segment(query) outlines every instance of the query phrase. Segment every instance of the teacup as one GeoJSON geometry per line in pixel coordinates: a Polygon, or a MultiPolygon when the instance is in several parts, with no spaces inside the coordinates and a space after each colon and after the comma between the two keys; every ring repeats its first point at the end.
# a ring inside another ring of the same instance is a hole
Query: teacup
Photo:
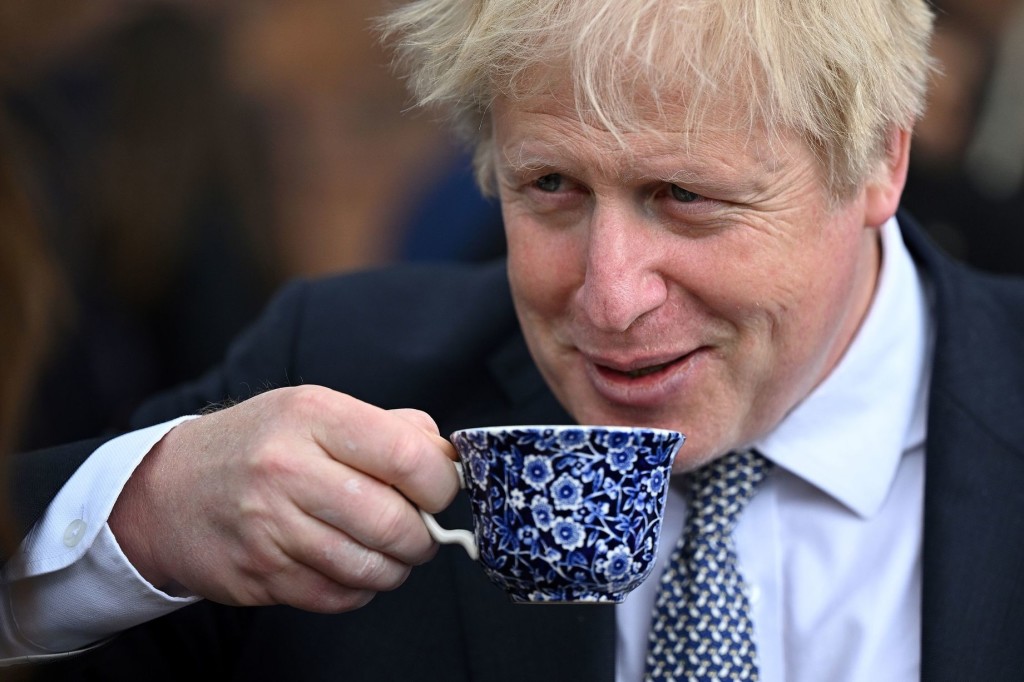
{"type": "Polygon", "coordinates": [[[673,430],[633,427],[568,425],[564,426],[512,426],[463,429],[450,435],[462,461],[456,464],[472,506],[474,531],[442,529],[427,512],[422,514],[436,542],[461,544],[471,557],[480,561],[487,576],[516,602],[620,602],[650,574],[656,557],[672,462],[686,436],[673,430]]]}

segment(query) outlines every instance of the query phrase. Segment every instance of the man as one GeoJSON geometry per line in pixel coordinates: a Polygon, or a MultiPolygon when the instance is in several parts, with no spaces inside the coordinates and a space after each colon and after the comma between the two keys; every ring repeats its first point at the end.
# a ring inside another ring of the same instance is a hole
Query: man
{"type": "MultiPolygon", "coordinates": [[[[501,197],[508,245],[507,266],[408,269],[302,283],[289,287],[210,375],[139,410],[140,430],[101,445],[83,444],[21,460],[15,475],[38,483],[14,496],[34,529],[5,570],[5,645],[10,656],[77,650],[148,621],[45,673],[179,677],[197,671],[241,678],[502,680],[543,679],[637,680],[643,678],[658,579],[649,580],[618,608],[513,606],[459,550],[436,551],[416,508],[438,513],[446,527],[469,523],[444,435],[458,427],[504,423],[626,423],[675,428],[687,434],[662,535],[674,539],[683,531],[688,473],[751,447],[773,464],[734,530],[753,625],[759,680],[1014,679],[1024,668],[1017,646],[1024,603],[1024,458],[1022,451],[1024,285],[971,273],[944,258],[897,211],[914,121],[923,107],[931,17],[923,1],[843,2],[489,2],[426,0],[399,9],[388,21],[421,102],[445,107],[475,143],[479,179],[501,197]],[[242,398],[227,408],[166,422],[242,398]]],[[[659,563],[667,565],[674,541],[664,542],[659,563]]]]}

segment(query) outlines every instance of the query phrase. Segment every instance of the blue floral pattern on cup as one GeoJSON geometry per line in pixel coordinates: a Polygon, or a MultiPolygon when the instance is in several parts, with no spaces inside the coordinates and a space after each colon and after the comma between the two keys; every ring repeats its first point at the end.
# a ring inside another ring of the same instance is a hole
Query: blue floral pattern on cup
{"type": "Polygon", "coordinates": [[[462,458],[466,486],[474,512],[474,533],[485,573],[517,602],[619,602],[648,576],[655,560],[671,465],[684,436],[674,431],[640,428],[554,426],[460,430],[451,436],[462,458]]]}

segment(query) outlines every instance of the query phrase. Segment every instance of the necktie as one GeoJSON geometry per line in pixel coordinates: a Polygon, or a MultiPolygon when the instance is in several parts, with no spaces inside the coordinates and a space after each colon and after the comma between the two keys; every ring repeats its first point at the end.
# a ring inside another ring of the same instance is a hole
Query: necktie
{"type": "Polygon", "coordinates": [[[747,594],[738,570],[732,531],[741,512],[772,465],[755,451],[731,453],[690,474],[690,494],[686,527],[662,577],[649,638],[645,679],[649,682],[667,680],[709,681],[726,680],[759,680],[747,594]]]}

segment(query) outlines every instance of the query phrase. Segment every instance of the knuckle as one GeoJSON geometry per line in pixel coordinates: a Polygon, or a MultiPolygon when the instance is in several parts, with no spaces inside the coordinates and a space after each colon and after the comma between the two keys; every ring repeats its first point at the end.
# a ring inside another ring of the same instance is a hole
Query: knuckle
{"type": "Polygon", "coordinates": [[[412,408],[399,408],[392,411],[396,414],[425,431],[437,433],[438,429],[436,422],[428,413],[418,409],[412,408]]]}
{"type": "Polygon", "coordinates": [[[381,570],[378,571],[373,584],[373,588],[377,591],[384,592],[394,590],[403,584],[411,573],[411,566],[391,560],[385,560],[381,570]]]}
{"type": "MultiPolygon", "coordinates": [[[[292,562],[286,555],[275,547],[268,547],[266,540],[266,534],[260,530],[251,530],[242,534],[240,545],[240,554],[235,561],[242,573],[250,582],[261,583],[269,577],[278,576],[287,571],[292,562]]],[[[257,523],[252,525],[259,526],[263,524],[257,523]]]]}
{"type": "Polygon", "coordinates": [[[393,590],[403,584],[410,574],[411,567],[380,552],[369,551],[363,555],[362,560],[350,565],[346,584],[351,588],[370,590],[377,592],[393,590]]]}
{"type": "Polygon", "coordinates": [[[258,480],[277,481],[294,473],[296,466],[296,461],[289,450],[278,447],[273,444],[264,444],[254,448],[247,462],[248,475],[251,479],[258,480]]]}
{"type": "Polygon", "coordinates": [[[397,499],[392,503],[384,505],[376,517],[373,532],[377,545],[385,551],[391,550],[399,546],[407,537],[409,530],[407,519],[409,504],[401,499],[397,499]]]}
{"type": "Polygon", "coordinates": [[[252,449],[244,459],[234,485],[236,490],[234,506],[237,517],[245,522],[249,528],[255,532],[265,531],[275,524],[274,520],[280,512],[279,507],[282,499],[287,499],[287,491],[305,478],[303,472],[307,464],[290,449],[264,445],[252,449]]]}
{"type": "Polygon", "coordinates": [[[300,415],[314,416],[322,413],[328,409],[334,398],[333,392],[321,386],[307,384],[289,388],[287,394],[290,408],[300,415]]]}
{"type": "Polygon", "coordinates": [[[422,465],[422,460],[416,431],[403,430],[392,439],[390,448],[386,453],[388,470],[393,483],[399,483],[409,481],[418,471],[422,465]]]}
{"type": "Polygon", "coordinates": [[[362,588],[369,588],[382,589],[391,584],[391,579],[388,574],[390,568],[388,559],[382,553],[371,551],[362,554],[362,559],[354,562],[350,567],[350,578],[353,585],[362,588]]]}

